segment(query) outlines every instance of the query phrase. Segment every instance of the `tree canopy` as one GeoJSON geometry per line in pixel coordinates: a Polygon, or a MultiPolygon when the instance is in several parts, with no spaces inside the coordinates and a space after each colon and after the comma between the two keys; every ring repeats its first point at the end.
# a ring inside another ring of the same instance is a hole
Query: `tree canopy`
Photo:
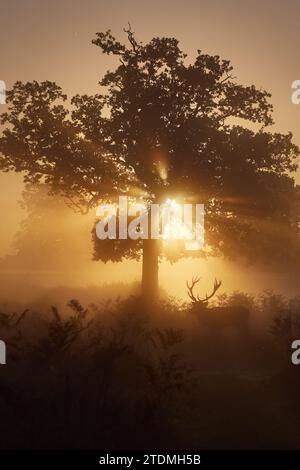
{"type": "MultiPolygon", "coordinates": [[[[141,198],[148,202],[161,202],[171,197],[205,204],[205,241],[211,252],[232,257],[239,253],[252,259],[278,256],[285,259],[292,240],[299,240],[299,189],[295,184],[292,174],[297,168],[298,147],[293,144],[291,132],[285,135],[268,130],[273,123],[269,92],[254,87],[239,84],[233,75],[230,61],[198,51],[194,61],[190,62],[175,38],[154,38],[146,44],[139,43],[130,27],[126,31],[128,42],[122,45],[109,31],[98,33],[92,42],[104,53],[116,56],[119,62],[113,71],[108,71],[100,81],[99,93],[95,95],[76,95],[68,102],[67,97],[58,85],[50,81],[22,83],[17,81],[12,90],[7,92],[8,111],[1,116],[3,131],[0,141],[0,170],[23,172],[26,183],[46,183],[52,193],[62,194],[73,208],[83,211],[96,206],[100,202],[114,201],[119,195],[141,198]],[[247,121],[259,125],[256,132],[247,127],[247,121]]],[[[95,238],[95,258],[106,261],[140,257],[141,243],[128,240],[98,242],[95,238]]],[[[186,255],[183,250],[177,250],[175,257],[186,255]]]]}

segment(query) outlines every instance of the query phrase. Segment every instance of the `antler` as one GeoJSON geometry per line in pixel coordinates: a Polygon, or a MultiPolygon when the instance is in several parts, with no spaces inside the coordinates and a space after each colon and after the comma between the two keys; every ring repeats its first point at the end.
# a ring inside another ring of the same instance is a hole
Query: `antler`
{"type": "Polygon", "coordinates": [[[202,300],[198,297],[200,296],[198,294],[196,299],[195,295],[194,297],[193,290],[194,286],[200,281],[200,278],[198,277],[193,277],[191,283],[191,285],[190,286],[187,280],[186,284],[188,289],[188,295],[193,302],[199,302],[202,300]]]}
{"type": "Polygon", "coordinates": [[[208,297],[206,293],[205,299],[201,300],[204,302],[206,302],[213,297],[216,292],[220,287],[222,283],[222,281],[217,281],[217,279],[215,279],[214,283],[214,287],[212,292],[208,297]]]}
{"type": "Polygon", "coordinates": [[[215,279],[214,283],[214,287],[212,292],[208,297],[207,293],[204,299],[200,298],[199,294],[195,297],[193,290],[194,286],[200,281],[200,277],[193,277],[190,285],[187,281],[186,283],[188,290],[188,295],[192,301],[192,302],[196,303],[198,302],[205,303],[209,302],[207,301],[212,298],[216,292],[220,287],[222,283],[222,281],[218,281],[215,279]]]}

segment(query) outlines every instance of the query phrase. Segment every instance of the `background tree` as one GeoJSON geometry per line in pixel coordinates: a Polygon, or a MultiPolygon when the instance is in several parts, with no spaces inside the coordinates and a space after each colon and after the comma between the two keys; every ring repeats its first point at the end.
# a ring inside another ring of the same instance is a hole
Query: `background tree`
{"type": "MultiPolygon", "coordinates": [[[[100,201],[113,201],[121,194],[142,198],[147,202],[162,202],[169,198],[205,203],[205,239],[211,253],[232,257],[242,253],[246,257],[262,260],[269,255],[284,259],[289,251],[288,241],[299,240],[299,192],[291,175],[296,169],[296,158],[300,152],[292,142],[292,134],[269,133],[265,128],[272,124],[270,94],[253,86],[239,85],[233,76],[230,62],[198,51],[194,62],[190,64],[174,38],[155,38],[146,44],[138,43],[130,28],[126,30],[128,45],[119,43],[109,31],[97,34],[93,42],[104,53],[116,56],[119,62],[114,71],[108,71],[100,82],[102,92],[93,96],[76,96],[71,99],[72,111],[66,104],[67,97],[54,82],[16,83],[11,91],[7,93],[8,112],[1,115],[1,123],[5,127],[0,142],[1,170],[23,172],[25,182],[47,184],[53,193],[61,193],[75,210],[84,211],[96,206],[100,201]],[[260,125],[257,132],[236,123],[245,120],[260,125]],[[278,250],[274,253],[274,243],[278,250]]],[[[156,241],[95,240],[95,259],[120,261],[127,258],[139,258],[143,252],[143,292],[153,296],[157,290],[158,258],[162,252],[160,243],[156,241]]],[[[174,260],[189,254],[179,247],[176,251],[165,252],[166,256],[174,260]]],[[[197,256],[203,256],[204,252],[192,252],[197,256]]]]}
{"type": "Polygon", "coordinates": [[[0,260],[0,269],[9,269],[26,270],[28,279],[30,271],[42,271],[46,269],[55,272],[62,272],[62,277],[70,267],[78,272],[85,267],[90,257],[91,247],[86,245],[86,234],[89,235],[89,229],[92,218],[88,216],[74,216],[73,212],[68,209],[61,196],[49,197],[49,190],[46,184],[29,184],[25,186],[20,204],[26,215],[21,222],[12,242],[12,253],[0,260]]]}

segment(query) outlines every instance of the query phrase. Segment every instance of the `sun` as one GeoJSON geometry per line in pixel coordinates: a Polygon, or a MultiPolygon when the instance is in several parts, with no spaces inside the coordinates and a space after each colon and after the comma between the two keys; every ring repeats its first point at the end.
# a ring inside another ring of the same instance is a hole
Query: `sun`
{"type": "Polygon", "coordinates": [[[162,205],[162,210],[161,214],[162,218],[162,239],[167,241],[168,240],[193,240],[193,233],[191,229],[184,221],[183,213],[183,209],[182,205],[177,203],[175,199],[167,199],[166,203],[162,205]]]}

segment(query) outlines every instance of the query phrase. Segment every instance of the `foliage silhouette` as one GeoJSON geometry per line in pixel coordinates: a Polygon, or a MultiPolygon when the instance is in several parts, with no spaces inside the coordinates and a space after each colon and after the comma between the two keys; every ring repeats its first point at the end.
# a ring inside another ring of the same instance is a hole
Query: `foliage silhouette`
{"type": "MultiPolygon", "coordinates": [[[[250,338],[237,338],[220,335],[212,351],[212,343],[191,318],[186,304],[179,307],[165,303],[157,304],[157,309],[151,316],[145,312],[143,298],[132,297],[123,301],[117,299],[84,308],[78,301],[71,301],[66,312],[53,307],[45,328],[41,328],[33,341],[30,325],[37,327],[36,317],[41,314],[30,312],[21,320],[22,345],[30,343],[17,352],[17,364],[9,359],[10,367],[4,370],[0,380],[1,448],[84,448],[137,449],[162,447],[175,449],[197,448],[200,440],[204,448],[241,448],[299,447],[298,429],[300,418],[298,402],[299,388],[298,372],[289,366],[288,377],[284,371],[291,360],[276,348],[267,328],[263,333],[255,330],[250,338]],[[217,425],[221,420],[227,423],[225,427],[217,425]],[[89,324],[90,315],[95,320],[89,324]]],[[[270,292],[257,299],[252,299],[253,313],[265,314],[274,301],[270,292]]],[[[296,314],[299,307],[299,298],[282,304],[296,314]]],[[[230,305],[231,296],[227,296],[223,305],[230,305]]],[[[250,305],[250,297],[244,295],[245,305],[250,305]]],[[[278,315],[281,311],[274,308],[271,316],[278,315]]],[[[284,340],[281,330],[277,339],[284,340]]],[[[237,300],[233,294],[232,303],[237,300]]],[[[241,303],[242,293],[238,295],[241,303]]]]}

